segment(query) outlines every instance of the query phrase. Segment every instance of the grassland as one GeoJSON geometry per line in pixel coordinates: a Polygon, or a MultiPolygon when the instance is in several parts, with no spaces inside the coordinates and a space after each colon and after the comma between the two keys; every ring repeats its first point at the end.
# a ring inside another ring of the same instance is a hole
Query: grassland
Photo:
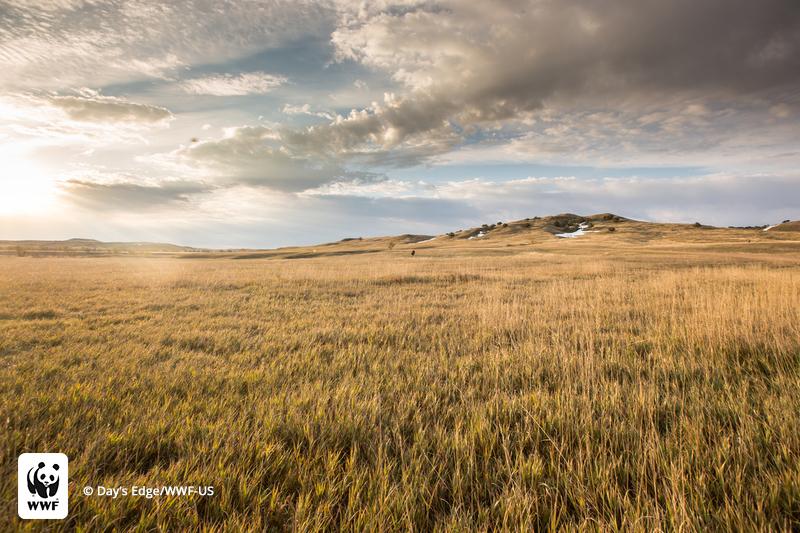
{"type": "Polygon", "coordinates": [[[153,258],[0,257],[0,530],[47,528],[65,530],[381,530],[385,531],[594,529],[603,530],[798,530],[800,526],[800,234],[625,224],[616,231],[563,240],[497,226],[498,235],[480,241],[445,237],[421,244],[361,241],[272,255],[153,258]],[[70,457],[70,515],[66,521],[34,524],[16,519],[16,456],[25,451],[61,451],[70,457]],[[215,485],[216,495],[203,498],[108,498],[82,496],[82,486],[215,485]]]}

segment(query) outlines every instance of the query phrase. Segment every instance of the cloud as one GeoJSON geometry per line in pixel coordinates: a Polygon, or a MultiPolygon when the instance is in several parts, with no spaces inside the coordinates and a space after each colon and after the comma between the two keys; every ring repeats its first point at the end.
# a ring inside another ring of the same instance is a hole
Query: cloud
{"type": "Polygon", "coordinates": [[[435,184],[422,181],[386,180],[365,183],[357,180],[330,184],[303,194],[331,199],[342,197],[348,205],[353,202],[352,198],[404,200],[404,205],[425,204],[434,200],[462,206],[459,213],[471,213],[473,224],[488,220],[508,220],[568,211],[583,214],[589,214],[609,211],[644,220],[684,222],[700,221],[720,225],[760,224],[796,217],[800,198],[797,175],[747,175],[712,174],[695,176],[667,178],[643,178],[639,177],[580,179],[572,177],[537,177],[500,181],[481,179],[456,180],[435,184]]]}
{"type": "Polygon", "coordinates": [[[225,136],[219,139],[202,141],[180,148],[171,155],[173,160],[199,170],[219,183],[228,186],[244,184],[252,186],[260,186],[282,191],[301,191],[348,175],[338,161],[321,156],[313,157],[303,153],[294,153],[281,144],[280,134],[271,128],[260,126],[243,126],[228,130],[225,136]]]}
{"type": "MultiPolygon", "coordinates": [[[[595,2],[584,0],[532,3],[520,0],[443,1],[364,4],[340,1],[340,25],[331,37],[340,61],[355,61],[388,74],[408,90],[392,104],[353,115],[327,127],[307,132],[315,143],[327,143],[340,150],[367,145],[401,145],[407,138],[424,139],[427,132],[449,130],[466,137],[476,127],[493,127],[500,121],[531,121],[544,109],[559,110],[579,104],[583,109],[610,105],[630,111],[656,100],[693,99],[700,102],[721,99],[738,103],[757,96],[775,104],[789,98],[796,107],[800,76],[800,10],[793,0],[770,0],[754,3],[747,0],[669,3],[634,0],[595,2]]],[[[777,117],[788,113],[778,108],[777,117]]]]}
{"type": "Polygon", "coordinates": [[[312,110],[311,105],[307,103],[306,104],[300,105],[285,104],[282,110],[283,113],[289,115],[305,115],[314,116],[331,120],[335,118],[333,114],[323,111],[316,111],[312,110]]]}
{"type": "Polygon", "coordinates": [[[177,180],[149,183],[130,176],[122,176],[113,181],[104,182],[89,180],[71,179],[61,183],[61,189],[69,201],[82,207],[97,211],[113,211],[117,212],[138,211],[150,211],[162,209],[166,206],[178,204],[188,204],[192,196],[209,192],[213,189],[204,183],[177,180]]]}
{"type": "Polygon", "coordinates": [[[94,94],[90,96],[54,96],[49,99],[51,105],[65,112],[70,119],[83,122],[109,122],[113,123],[124,122],[150,124],[168,121],[174,117],[166,108],[147,104],[135,103],[119,98],[94,94]]]}
{"type": "MultiPolygon", "coordinates": [[[[38,149],[47,147],[54,148],[62,147],[67,151],[55,156],[51,163],[55,166],[67,167],[67,161],[88,154],[101,147],[113,147],[117,150],[125,145],[140,146],[151,142],[154,133],[161,132],[168,133],[168,127],[174,118],[171,112],[161,106],[132,102],[124,99],[102,96],[96,92],[84,89],[73,95],[0,94],[0,138],[0,148],[6,145],[18,151],[25,147],[38,149]]],[[[39,163],[45,162],[39,157],[39,163]]]]}
{"type": "Polygon", "coordinates": [[[335,22],[333,9],[312,0],[275,0],[267,2],[260,0],[176,0],[169,2],[154,0],[52,0],[4,1],[0,21],[0,62],[5,68],[0,87],[10,90],[51,89],[62,90],[66,87],[85,85],[89,79],[95,87],[150,78],[171,78],[184,66],[198,64],[216,64],[327,31],[335,22]]]}
{"type": "Polygon", "coordinates": [[[784,124],[776,134],[773,119],[789,119],[800,106],[800,52],[800,12],[787,0],[769,0],[755,7],[747,1],[670,4],[629,0],[597,3],[580,0],[541,3],[476,1],[470,2],[442,1],[372,3],[336,2],[340,21],[330,38],[339,62],[357,62],[392,77],[405,90],[343,115],[330,116],[312,111],[310,104],[283,106],[285,115],[308,114],[330,119],[328,123],[299,128],[280,128],[280,148],[292,154],[335,161],[337,165],[381,169],[419,165],[467,148],[507,146],[506,152],[550,159],[572,158],[602,164],[626,159],[655,160],[689,152],[701,156],[716,151],[718,157],[742,154],[738,146],[747,136],[766,140],[756,148],[765,157],[787,151],[786,140],[799,128],[784,124]],[[709,35],[708,27],[728,29],[709,35]]]}
{"type": "Polygon", "coordinates": [[[187,93],[198,95],[227,96],[238,96],[254,94],[265,94],[289,81],[285,77],[268,74],[264,72],[251,72],[234,76],[229,74],[214,75],[201,78],[196,78],[183,81],[180,85],[187,93]]]}
{"type": "MultiPolygon", "coordinates": [[[[298,130],[260,126],[243,126],[228,129],[222,138],[201,141],[185,146],[161,158],[164,164],[183,164],[222,184],[231,185],[241,184],[271,188],[275,190],[299,192],[339,180],[357,178],[368,181],[380,179],[383,174],[369,169],[379,167],[406,166],[423,159],[436,152],[430,143],[422,143],[417,150],[408,140],[400,151],[389,144],[373,149],[350,149],[355,147],[348,144],[347,131],[334,128],[339,122],[335,121],[330,125],[317,126],[298,130]],[[331,128],[338,137],[331,135],[331,128]]],[[[428,132],[428,139],[432,138],[432,132],[428,132]]],[[[446,143],[448,139],[444,138],[439,142],[446,143]]]]}
{"type": "Polygon", "coordinates": [[[285,130],[282,137],[286,145],[294,150],[331,157],[366,165],[389,167],[411,166],[425,161],[431,157],[449,151],[463,139],[447,121],[448,113],[454,109],[453,105],[444,102],[436,103],[431,100],[400,99],[391,94],[386,94],[383,103],[373,103],[369,108],[351,111],[347,116],[338,115],[330,123],[311,126],[305,129],[285,130]]]}
{"type": "Polygon", "coordinates": [[[344,14],[332,38],[340,58],[359,61],[391,73],[408,87],[440,94],[446,88],[468,103],[478,106],[477,112],[490,115],[511,110],[538,108],[544,99],[556,93],[649,88],[677,90],[694,89],[699,87],[743,93],[798,82],[798,59],[800,11],[792,0],[765,0],[757,4],[744,0],[709,0],[701,5],[690,1],[668,2],[625,0],[598,2],[579,0],[532,3],[524,0],[460,2],[456,0],[442,0],[429,2],[383,3],[367,8],[347,2],[341,4],[344,14]]]}
{"type": "MultiPolygon", "coordinates": [[[[199,63],[215,64],[311,36],[330,43],[336,60],[343,64],[357,63],[393,81],[399,89],[378,103],[368,103],[338,117],[286,103],[285,115],[310,114],[330,121],[305,128],[283,129],[283,147],[293,152],[339,158],[338,165],[356,164],[389,167],[416,165],[475,143],[494,144],[522,138],[536,153],[553,153],[566,143],[552,142],[558,127],[549,127],[547,135],[528,135],[527,127],[546,114],[575,116],[610,109],[626,113],[626,117],[683,113],[685,102],[711,113],[693,117],[703,124],[708,149],[723,144],[725,137],[750,128],[749,116],[719,125],[720,109],[763,108],[771,118],[784,119],[794,116],[800,105],[800,12],[794,0],[680,2],[565,0],[561,2],[421,0],[370,2],[335,0],[328,2],[225,2],[224,9],[214,9],[204,0],[109,2],[55,0],[11,3],[0,27],[0,60],[7,66],[6,84],[23,79],[28,87],[95,78],[97,84],[146,76],[175,77],[178,68],[199,63]],[[658,110],[649,109],[655,100],[662,104],[658,110]]],[[[287,80],[262,71],[238,75],[222,74],[176,82],[190,94],[228,96],[267,93],[287,80]]],[[[634,135],[631,121],[606,125],[607,153],[644,146],[625,144],[634,135]]],[[[686,143],[693,123],[661,119],[659,126],[683,144],[660,143],[675,149],[694,144],[686,143]]]]}

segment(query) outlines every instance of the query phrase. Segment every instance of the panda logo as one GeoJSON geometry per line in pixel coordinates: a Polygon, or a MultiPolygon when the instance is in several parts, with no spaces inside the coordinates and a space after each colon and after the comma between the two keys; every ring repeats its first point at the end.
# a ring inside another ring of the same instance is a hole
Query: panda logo
{"type": "Polygon", "coordinates": [[[27,480],[28,489],[33,496],[37,494],[42,498],[50,498],[55,496],[59,485],[58,464],[54,464],[48,468],[44,462],[39,462],[37,467],[32,468],[28,471],[27,480]]]}

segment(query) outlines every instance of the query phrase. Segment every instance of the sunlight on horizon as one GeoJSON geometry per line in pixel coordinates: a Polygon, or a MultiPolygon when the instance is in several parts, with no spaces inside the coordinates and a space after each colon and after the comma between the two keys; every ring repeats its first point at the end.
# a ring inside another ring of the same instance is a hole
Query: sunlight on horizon
{"type": "Polygon", "coordinates": [[[55,189],[55,180],[37,163],[28,156],[8,150],[0,150],[0,161],[2,161],[3,173],[0,183],[0,215],[32,215],[46,213],[54,207],[56,198],[55,189]]]}

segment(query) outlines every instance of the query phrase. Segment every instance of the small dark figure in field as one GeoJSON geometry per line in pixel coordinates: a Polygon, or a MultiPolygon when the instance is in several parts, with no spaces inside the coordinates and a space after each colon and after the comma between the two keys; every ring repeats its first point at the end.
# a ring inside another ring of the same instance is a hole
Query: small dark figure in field
{"type": "Polygon", "coordinates": [[[411,254],[412,257],[415,256],[415,250],[413,250],[412,249],[411,254]]]}

